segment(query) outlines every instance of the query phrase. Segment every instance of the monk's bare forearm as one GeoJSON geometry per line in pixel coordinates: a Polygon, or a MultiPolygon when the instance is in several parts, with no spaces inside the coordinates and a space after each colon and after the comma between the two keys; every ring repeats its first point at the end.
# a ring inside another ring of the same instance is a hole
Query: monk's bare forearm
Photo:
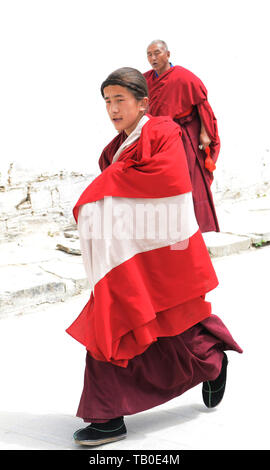
{"type": "MultiPolygon", "coordinates": [[[[205,128],[203,121],[199,113],[199,115],[201,124],[200,136],[199,137],[200,143],[203,147],[204,148],[210,145],[211,141],[211,140],[208,135],[205,128]]],[[[199,111],[198,109],[198,113],[199,111]]]]}

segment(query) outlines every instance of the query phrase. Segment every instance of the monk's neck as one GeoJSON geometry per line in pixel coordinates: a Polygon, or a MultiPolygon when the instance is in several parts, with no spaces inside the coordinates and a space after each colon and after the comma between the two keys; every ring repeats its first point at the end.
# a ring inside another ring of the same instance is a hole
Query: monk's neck
{"type": "Polygon", "coordinates": [[[167,65],[160,70],[159,71],[155,70],[155,73],[157,77],[159,77],[169,70],[171,70],[169,69],[173,66],[171,65],[173,64],[169,63],[167,65]]]}

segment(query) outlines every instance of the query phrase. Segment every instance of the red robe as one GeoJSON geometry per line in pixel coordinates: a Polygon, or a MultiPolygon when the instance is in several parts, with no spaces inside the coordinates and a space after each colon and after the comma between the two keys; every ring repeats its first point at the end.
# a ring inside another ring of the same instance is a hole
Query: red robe
{"type": "MultiPolygon", "coordinates": [[[[87,351],[84,384],[77,415],[87,422],[105,421],[119,416],[133,414],[154,407],[174,398],[202,382],[215,379],[220,371],[224,350],[242,351],[220,319],[211,313],[211,305],[204,300],[204,294],[217,286],[217,279],[199,229],[190,239],[188,249],[175,251],[165,247],[140,253],[117,266],[96,283],[91,298],[78,318],[67,331],[86,346],[87,351]]],[[[186,193],[191,187],[184,149],[180,138],[181,130],[170,118],[153,118],[143,127],[140,139],[129,147],[120,155],[119,160],[111,164],[114,155],[126,137],[124,133],[118,134],[104,150],[100,159],[101,175],[83,193],[74,209],[76,221],[79,210],[84,204],[99,201],[106,195],[136,197],[156,197],[186,193]]],[[[101,257],[106,255],[101,251],[101,257]]]]}
{"type": "Polygon", "coordinates": [[[200,228],[202,232],[213,231],[219,231],[219,227],[214,205],[212,193],[210,187],[213,180],[213,174],[205,168],[205,152],[199,149],[199,138],[201,123],[201,119],[211,141],[210,148],[212,161],[217,162],[220,146],[220,141],[218,133],[217,122],[212,109],[207,99],[207,91],[201,80],[188,70],[179,66],[174,66],[157,78],[155,70],[150,70],[144,74],[148,85],[150,102],[149,109],[149,113],[154,116],[168,115],[174,119],[182,128],[182,138],[186,153],[188,162],[193,191],[194,207],[197,220],[200,228]]]}
{"type": "MultiPolygon", "coordinates": [[[[79,199],[74,209],[74,216],[77,221],[80,207],[96,202],[101,204],[106,197],[111,196],[115,203],[121,198],[126,198],[126,203],[140,197],[146,202],[150,199],[167,202],[169,198],[176,197],[180,201],[188,197],[189,201],[185,219],[181,221],[182,229],[190,227],[187,247],[172,249],[173,242],[167,240],[157,247],[143,240],[143,250],[137,237],[132,242],[136,252],[122,260],[121,253],[126,253],[127,247],[125,239],[114,246],[114,239],[104,250],[98,245],[98,261],[102,260],[106,253],[109,260],[120,257],[118,261],[107,269],[94,283],[91,298],[76,321],[66,331],[84,345],[93,358],[127,368],[129,360],[145,351],[158,337],[175,336],[211,315],[211,305],[204,300],[204,295],[217,286],[218,282],[206,247],[194,216],[191,187],[185,153],[180,136],[181,131],[178,125],[169,117],[153,117],[143,126],[140,138],[123,151],[117,161],[110,165],[88,186],[79,199]]],[[[123,137],[119,134],[105,150],[102,161],[110,162],[123,137]]],[[[181,202],[181,218],[184,213],[184,207],[181,202]]],[[[91,252],[95,253],[95,246],[91,244],[91,252]]],[[[94,266],[94,272],[98,273],[99,266],[94,266]]]]}

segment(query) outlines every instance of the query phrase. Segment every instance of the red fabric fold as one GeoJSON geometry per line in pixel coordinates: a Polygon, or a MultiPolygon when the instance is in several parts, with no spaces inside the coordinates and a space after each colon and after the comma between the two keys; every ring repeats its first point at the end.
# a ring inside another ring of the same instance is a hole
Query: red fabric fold
{"type": "MultiPolygon", "coordinates": [[[[181,128],[169,117],[151,117],[143,127],[140,139],[122,152],[118,160],[110,166],[104,163],[105,169],[84,191],[73,209],[73,214],[77,222],[79,207],[84,204],[102,199],[107,196],[118,197],[145,198],[160,198],[173,196],[191,191],[191,184],[185,152],[181,138],[181,128]],[[128,171],[124,172],[128,167],[128,171]]],[[[105,161],[112,161],[118,143],[119,147],[122,138],[117,136],[112,142],[111,148],[107,145],[105,161]]]]}
{"type": "MultiPolygon", "coordinates": [[[[112,363],[122,367],[127,367],[129,359],[143,352],[159,337],[176,335],[209,316],[211,312],[211,305],[203,300],[203,296],[217,286],[218,282],[206,246],[199,230],[190,236],[185,249],[172,249],[168,246],[141,252],[122,262],[105,274],[95,285],[89,301],[79,316],[67,330],[70,335],[83,344],[95,359],[112,363]]],[[[77,222],[79,209],[82,205],[101,200],[107,196],[133,198],[166,198],[191,192],[191,183],[179,126],[168,117],[153,117],[143,126],[140,138],[123,152],[115,163],[108,166],[83,192],[74,208],[74,217],[77,222]]],[[[106,149],[107,161],[111,162],[118,145],[120,146],[121,137],[117,136],[106,149]]]]}
{"type": "Polygon", "coordinates": [[[207,89],[199,78],[190,71],[180,66],[174,66],[158,77],[153,69],[144,74],[148,84],[150,104],[149,109],[149,113],[154,116],[169,116],[176,120],[180,115],[184,115],[192,106],[197,106],[198,111],[207,133],[211,140],[211,155],[215,164],[220,150],[220,141],[218,131],[217,120],[207,98],[207,89]]]}
{"type": "Polygon", "coordinates": [[[218,282],[200,232],[199,231],[189,240],[189,247],[185,250],[170,250],[170,246],[139,254],[114,269],[96,284],[94,293],[80,315],[68,329],[68,333],[84,345],[94,358],[98,360],[111,362],[122,367],[126,367],[129,359],[145,351],[149,345],[159,337],[166,336],[174,336],[184,331],[193,325],[206,318],[211,314],[211,305],[203,299],[204,294],[217,286],[218,282]]]}

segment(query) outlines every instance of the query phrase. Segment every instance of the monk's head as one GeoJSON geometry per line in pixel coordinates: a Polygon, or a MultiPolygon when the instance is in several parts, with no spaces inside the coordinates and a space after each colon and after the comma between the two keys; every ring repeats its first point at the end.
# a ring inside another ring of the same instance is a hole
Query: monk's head
{"type": "Polygon", "coordinates": [[[138,70],[128,67],[124,67],[112,72],[102,84],[101,87],[101,92],[106,104],[107,111],[111,120],[118,132],[125,131],[128,136],[134,129],[146,111],[148,106],[148,91],[146,79],[138,70]]]}
{"type": "Polygon", "coordinates": [[[170,61],[169,63],[170,53],[167,46],[167,45],[164,41],[160,40],[153,40],[149,45],[147,49],[147,57],[149,62],[152,67],[157,73],[159,75],[160,75],[170,68],[170,61]]]}

